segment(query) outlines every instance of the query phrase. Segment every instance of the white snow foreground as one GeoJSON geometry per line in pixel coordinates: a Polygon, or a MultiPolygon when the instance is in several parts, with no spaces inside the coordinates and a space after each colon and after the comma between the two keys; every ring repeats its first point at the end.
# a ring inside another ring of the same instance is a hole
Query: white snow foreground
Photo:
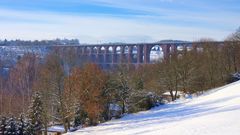
{"type": "Polygon", "coordinates": [[[107,122],[95,127],[84,128],[72,133],[67,133],[67,135],[240,135],[240,81],[210,91],[209,93],[193,99],[188,99],[161,106],[148,111],[128,115],[120,119],[107,122]]]}

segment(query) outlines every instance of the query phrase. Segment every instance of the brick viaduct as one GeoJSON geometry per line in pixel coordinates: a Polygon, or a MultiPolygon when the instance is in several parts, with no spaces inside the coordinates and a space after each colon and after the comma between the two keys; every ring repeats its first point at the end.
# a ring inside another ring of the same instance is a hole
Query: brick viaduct
{"type": "MultiPolygon", "coordinates": [[[[155,46],[159,46],[163,54],[163,58],[167,58],[168,57],[173,53],[180,50],[178,49],[182,47],[182,50],[195,49],[201,48],[201,45],[205,42],[160,42],[158,43],[146,43],[124,44],[91,44],[75,46],[67,45],[55,46],[51,46],[51,48],[57,48],[63,51],[64,51],[70,48],[76,50],[78,55],[82,57],[84,59],[88,59],[88,61],[93,62],[102,66],[107,65],[109,66],[122,63],[135,64],[135,65],[140,64],[146,64],[151,63],[150,59],[150,55],[151,49],[155,46]]],[[[221,45],[225,43],[222,42],[212,42],[212,43],[221,45]]]]}

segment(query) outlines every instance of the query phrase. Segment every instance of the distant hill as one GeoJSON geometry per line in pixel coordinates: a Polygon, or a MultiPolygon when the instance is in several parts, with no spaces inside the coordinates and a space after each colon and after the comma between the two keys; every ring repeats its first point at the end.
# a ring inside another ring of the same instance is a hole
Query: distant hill
{"type": "Polygon", "coordinates": [[[189,41],[177,40],[161,40],[156,43],[168,43],[171,42],[169,43],[174,42],[172,43],[177,42],[191,42],[189,41]]]}

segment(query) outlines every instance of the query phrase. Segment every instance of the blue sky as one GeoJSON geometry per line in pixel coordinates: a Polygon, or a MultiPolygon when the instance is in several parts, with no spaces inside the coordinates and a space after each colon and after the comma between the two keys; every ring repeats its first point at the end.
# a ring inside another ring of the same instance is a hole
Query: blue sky
{"type": "Polygon", "coordinates": [[[203,38],[212,38],[216,40],[224,40],[228,35],[236,30],[240,25],[240,0],[113,0],[29,0],[0,0],[0,39],[23,39],[28,40],[41,39],[68,38],[78,38],[80,42],[89,43],[120,42],[153,42],[164,39],[177,39],[194,41],[203,38]]]}

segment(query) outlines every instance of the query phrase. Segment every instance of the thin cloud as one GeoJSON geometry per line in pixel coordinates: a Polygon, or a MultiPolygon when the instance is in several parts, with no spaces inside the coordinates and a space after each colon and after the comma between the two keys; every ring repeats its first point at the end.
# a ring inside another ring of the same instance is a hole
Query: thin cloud
{"type": "MultiPolygon", "coordinates": [[[[87,42],[91,43],[120,41],[123,42],[152,42],[164,39],[172,39],[195,40],[202,37],[209,37],[218,40],[222,40],[229,34],[235,30],[240,22],[240,15],[232,10],[221,10],[224,8],[214,8],[212,9],[207,6],[206,0],[201,1],[183,0],[179,1],[173,0],[120,0],[116,1],[108,0],[81,0],[83,1],[73,0],[66,1],[64,0],[60,0],[59,2],[61,6],[65,4],[68,7],[75,6],[75,8],[82,4],[90,5],[97,8],[87,12],[83,12],[71,10],[71,12],[64,8],[58,8],[58,5],[50,5],[56,8],[55,10],[40,8],[35,10],[12,8],[0,8],[0,30],[0,38],[9,38],[14,39],[18,38],[25,39],[38,39],[65,38],[78,38],[83,42],[87,42]],[[101,10],[106,7],[111,7],[109,11],[103,11],[101,10]]],[[[46,4],[41,5],[45,8],[46,4]]]]}
{"type": "MultiPolygon", "coordinates": [[[[226,1],[223,0],[219,2],[220,4],[215,3],[217,2],[210,2],[205,0],[201,1],[183,0],[179,1],[167,0],[121,0],[117,1],[105,0],[88,0],[89,3],[93,3],[97,4],[101,6],[107,6],[117,8],[122,8],[125,10],[139,12],[139,14],[126,14],[119,17],[126,18],[130,17],[137,19],[147,19],[143,21],[152,21],[159,22],[162,24],[170,24],[174,26],[185,26],[183,27],[189,26],[215,30],[216,29],[228,30],[230,32],[237,28],[240,22],[240,15],[232,10],[226,10],[226,1]],[[219,6],[219,8],[213,7],[212,4],[219,6]],[[223,8],[225,3],[225,8],[223,8]]],[[[227,2],[230,3],[232,2],[227,2]]]]}
{"type": "Polygon", "coordinates": [[[146,22],[133,19],[115,18],[117,17],[93,16],[67,15],[45,12],[26,12],[10,10],[0,10],[0,16],[10,16],[13,18],[20,19],[24,20],[30,18],[37,21],[34,23],[27,21],[18,21],[0,22],[0,38],[17,39],[32,39],[30,40],[39,39],[51,39],[59,37],[60,38],[78,38],[82,42],[86,43],[113,42],[155,42],[162,39],[173,39],[192,40],[196,40],[204,36],[214,38],[218,40],[222,40],[228,34],[228,31],[215,30],[211,30],[194,27],[187,27],[175,26],[153,22],[146,22]],[[38,20],[42,20],[39,23],[38,20]]]}

